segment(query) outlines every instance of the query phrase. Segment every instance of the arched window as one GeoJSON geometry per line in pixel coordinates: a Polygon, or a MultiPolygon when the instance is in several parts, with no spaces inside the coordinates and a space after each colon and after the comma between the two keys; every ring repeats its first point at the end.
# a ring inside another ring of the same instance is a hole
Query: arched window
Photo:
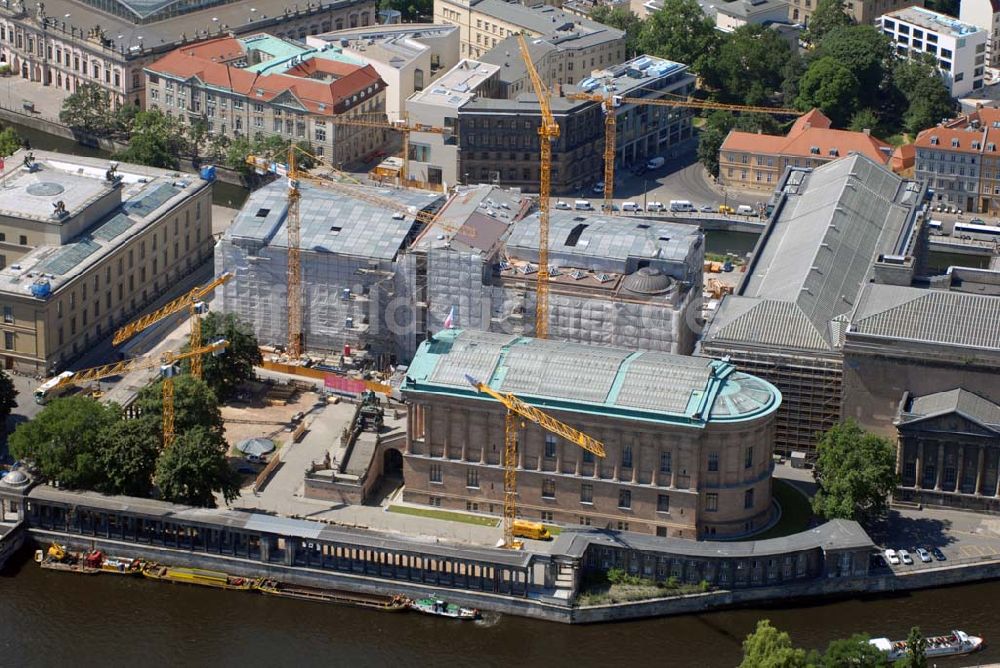
{"type": "Polygon", "coordinates": [[[342,30],[344,26],[344,22],[342,18],[337,18],[335,24],[335,29],[338,30],[342,30]]]}
{"type": "Polygon", "coordinates": [[[369,13],[366,11],[361,13],[361,25],[364,26],[368,26],[369,24],[369,13]]]}

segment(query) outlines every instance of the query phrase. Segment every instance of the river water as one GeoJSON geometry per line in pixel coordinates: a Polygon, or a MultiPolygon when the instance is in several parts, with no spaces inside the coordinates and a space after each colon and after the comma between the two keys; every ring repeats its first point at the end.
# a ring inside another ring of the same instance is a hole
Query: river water
{"type": "MultiPolygon", "coordinates": [[[[268,598],[258,594],[227,592],[106,575],[88,576],[44,571],[27,559],[0,576],[0,664],[8,666],[186,666],[209,665],[272,666],[493,666],[505,668],[531,666],[666,666],[733,667],[740,661],[742,640],[761,617],[789,632],[798,646],[823,648],[829,641],[858,631],[904,639],[911,624],[933,633],[959,628],[995,641],[1000,635],[1000,618],[994,606],[1000,595],[1000,582],[925,591],[886,598],[776,606],[621,623],[573,627],[502,615],[475,623],[442,620],[410,613],[384,613],[336,605],[268,598]]],[[[975,658],[975,662],[1000,661],[1000,642],[995,642],[975,658]]],[[[974,663],[969,658],[938,661],[939,666],[962,666],[974,663]]]]}

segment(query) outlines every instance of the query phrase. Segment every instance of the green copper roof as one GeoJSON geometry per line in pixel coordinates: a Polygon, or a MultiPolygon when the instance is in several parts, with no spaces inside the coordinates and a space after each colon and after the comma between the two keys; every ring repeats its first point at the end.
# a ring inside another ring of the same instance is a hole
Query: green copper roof
{"type": "Polygon", "coordinates": [[[402,391],[472,397],[479,396],[466,377],[471,376],[500,392],[511,393],[536,406],[630,419],[701,427],[710,422],[735,422],[755,419],[776,411],[782,396],[775,386],[759,378],[737,371],[733,365],[723,361],[653,352],[642,352],[468,330],[444,330],[421,344],[407,372],[402,391]]]}

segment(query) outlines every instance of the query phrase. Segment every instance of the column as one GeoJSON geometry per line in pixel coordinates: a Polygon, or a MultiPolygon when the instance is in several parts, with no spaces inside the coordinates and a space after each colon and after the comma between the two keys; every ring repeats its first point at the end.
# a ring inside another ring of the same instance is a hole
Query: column
{"type": "Polygon", "coordinates": [[[566,445],[562,439],[558,439],[556,443],[556,459],[555,470],[557,474],[562,474],[563,456],[566,445]]]}
{"type": "Polygon", "coordinates": [[[938,465],[936,473],[935,491],[941,491],[942,489],[944,464],[944,443],[940,441],[937,442],[938,465]]]}
{"type": "Polygon", "coordinates": [[[660,486],[660,465],[662,454],[662,448],[656,447],[654,449],[655,456],[651,476],[651,484],[654,486],[660,486]]]}
{"type": "Polygon", "coordinates": [[[431,404],[422,405],[423,430],[425,447],[424,455],[429,456],[433,455],[432,438],[432,433],[433,413],[431,409],[431,404]]]}
{"type": "Polygon", "coordinates": [[[613,448],[614,455],[613,474],[613,480],[616,482],[620,482],[621,478],[621,464],[623,443],[621,443],[621,439],[618,439],[618,443],[613,448]]]}
{"type": "Polygon", "coordinates": [[[985,448],[981,443],[978,447],[977,469],[974,493],[978,496],[981,495],[981,488],[983,480],[983,476],[985,467],[985,448]]]}
{"type": "Polygon", "coordinates": [[[676,488],[676,473],[679,463],[679,450],[676,446],[671,449],[671,462],[670,481],[669,486],[672,488],[676,488]]]}
{"type": "Polygon", "coordinates": [[[411,405],[411,406],[407,408],[407,419],[406,436],[404,444],[404,454],[408,454],[411,453],[415,426],[415,407],[411,405]]]}
{"type": "Polygon", "coordinates": [[[965,455],[965,444],[958,444],[958,453],[957,470],[955,490],[956,493],[961,493],[961,490],[964,473],[965,455]]]}
{"type": "Polygon", "coordinates": [[[915,465],[915,489],[922,489],[923,464],[924,452],[924,443],[922,440],[918,440],[916,464],[915,465]]]}
{"type": "Polygon", "coordinates": [[[642,460],[641,457],[642,446],[641,441],[641,436],[638,432],[634,434],[633,451],[632,472],[631,483],[638,483],[638,475],[642,460]]]}
{"type": "Polygon", "coordinates": [[[993,492],[993,497],[1000,497],[1000,461],[998,461],[997,466],[997,472],[996,479],[993,492]]]}
{"type": "Polygon", "coordinates": [[[461,461],[468,461],[468,444],[470,440],[470,426],[471,412],[468,410],[463,410],[462,412],[465,422],[464,437],[461,444],[461,461]]]}
{"type": "MultiPolygon", "coordinates": [[[[897,441],[896,454],[896,473],[897,479],[902,479],[903,465],[903,448],[902,437],[897,441]]],[[[919,477],[917,481],[919,484],[919,477]]]]}

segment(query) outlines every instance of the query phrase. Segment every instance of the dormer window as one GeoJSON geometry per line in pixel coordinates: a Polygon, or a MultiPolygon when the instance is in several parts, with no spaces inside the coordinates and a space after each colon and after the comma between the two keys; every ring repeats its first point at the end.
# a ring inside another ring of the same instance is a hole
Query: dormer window
{"type": "Polygon", "coordinates": [[[939,143],[939,138],[936,136],[932,136],[930,139],[930,143],[933,145],[938,145],[939,143]]]}
{"type": "Polygon", "coordinates": [[[959,148],[960,147],[960,143],[959,139],[955,138],[954,137],[951,141],[951,146],[955,148],[959,148]]]}

